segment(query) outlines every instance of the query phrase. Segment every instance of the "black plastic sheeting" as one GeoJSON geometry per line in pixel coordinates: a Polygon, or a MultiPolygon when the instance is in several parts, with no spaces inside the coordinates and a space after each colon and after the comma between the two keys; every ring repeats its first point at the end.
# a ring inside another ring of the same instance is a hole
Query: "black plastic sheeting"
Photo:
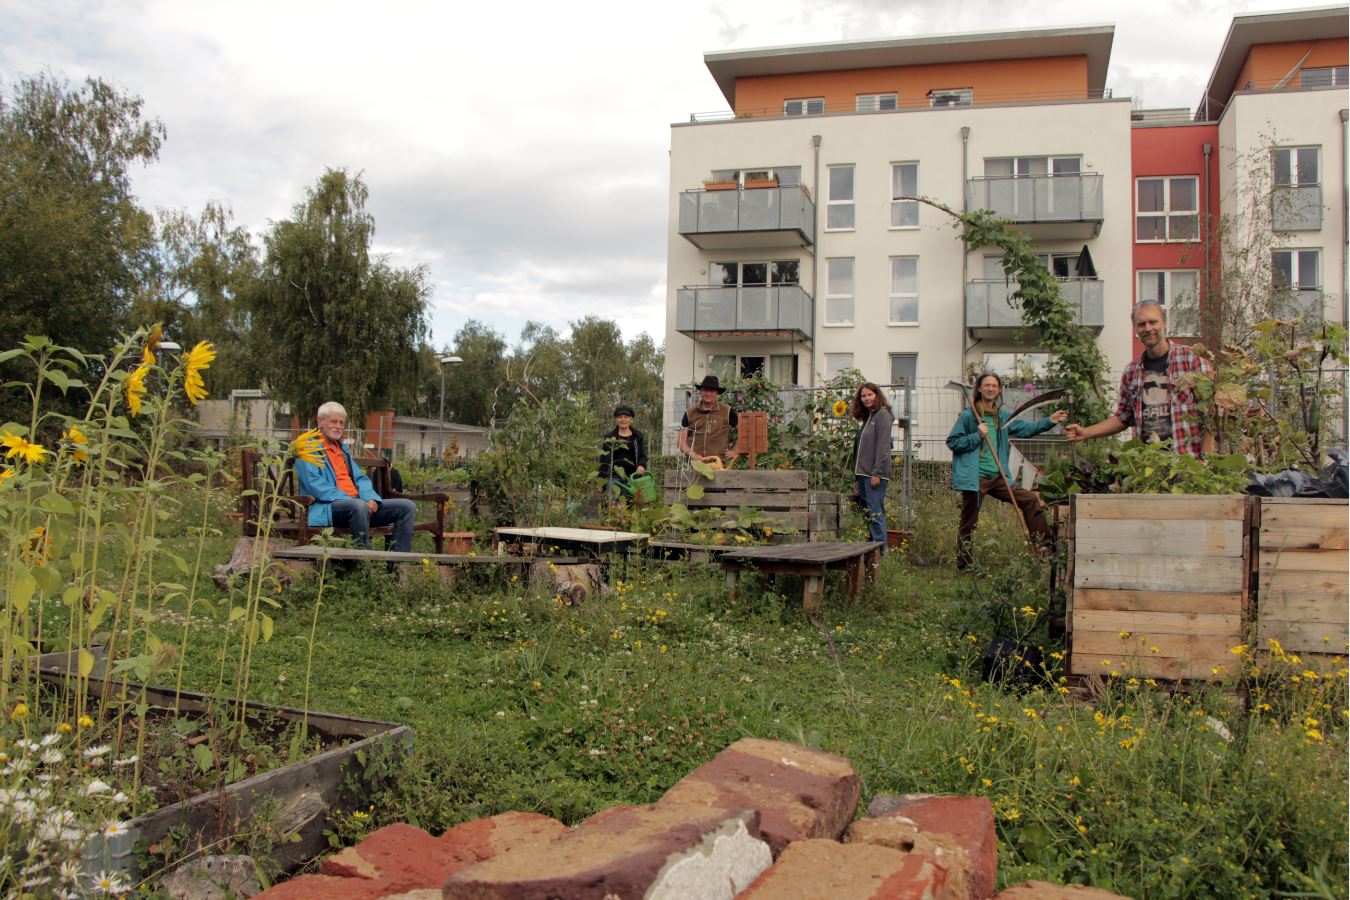
{"type": "Polygon", "coordinates": [[[1251,495],[1269,497],[1340,498],[1350,497],[1350,479],[1347,472],[1347,457],[1344,449],[1336,448],[1327,452],[1332,462],[1313,475],[1292,469],[1266,474],[1254,473],[1249,476],[1250,483],[1245,492],[1251,495]]]}

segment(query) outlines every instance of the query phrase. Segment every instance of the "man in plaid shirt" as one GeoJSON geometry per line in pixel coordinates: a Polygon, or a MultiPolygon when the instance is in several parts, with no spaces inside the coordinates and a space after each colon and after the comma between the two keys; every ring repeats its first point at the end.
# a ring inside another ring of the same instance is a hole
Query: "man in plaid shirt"
{"type": "Polygon", "coordinates": [[[1186,373],[1211,373],[1210,365],[1187,346],[1173,343],[1167,339],[1165,311],[1157,301],[1148,300],[1137,303],[1131,315],[1135,334],[1144,347],[1144,352],[1128,364],[1123,374],[1116,413],[1103,421],[1089,426],[1070,424],[1065,427],[1067,439],[1073,442],[1116,434],[1133,425],[1138,439],[1148,442],[1169,440],[1178,452],[1197,457],[1213,448],[1213,437],[1203,432],[1199,419],[1199,407],[1193,386],[1180,386],[1186,373]]]}

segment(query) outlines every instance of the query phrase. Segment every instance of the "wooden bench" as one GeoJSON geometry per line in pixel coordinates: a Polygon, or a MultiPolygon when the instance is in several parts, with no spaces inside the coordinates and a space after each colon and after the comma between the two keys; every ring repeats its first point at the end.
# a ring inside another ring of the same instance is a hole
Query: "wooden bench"
{"type": "Polygon", "coordinates": [[[686,469],[672,469],[665,472],[664,497],[666,504],[681,503],[692,511],[714,507],[722,510],[732,522],[743,508],[754,507],[771,520],[771,526],[779,530],[774,540],[831,541],[840,536],[843,505],[839,493],[811,490],[809,486],[809,473],[804,470],[717,470],[711,479],[686,469]],[[698,489],[699,497],[690,497],[687,490],[692,486],[698,489]],[[790,536],[781,535],[784,528],[794,531],[790,536]]]}
{"type": "MultiPolygon", "coordinates": [[[[315,498],[299,493],[291,457],[283,464],[263,465],[266,458],[259,450],[244,450],[241,456],[242,475],[240,504],[244,537],[256,537],[262,530],[260,505],[264,495],[278,497],[268,531],[273,535],[292,539],[306,545],[321,528],[307,524],[308,510],[315,498]]],[[[453,515],[446,512],[450,497],[444,493],[411,494],[393,491],[389,460],[382,457],[353,457],[353,461],[366,472],[376,493],[383,499],[403,499],[433,504],[434,518],[414,522],[413,531],[430,533],[437,554],[443,553],[446,533],[453,529],[453,515]]],[[[371,529],[373,534],[391,535],[392,526],[371,529]]],[[[347,529],[334,528],[335,533],[348,533],[347,529]]]]}
{"type": "Polygon", "coordinates": [[[731,599],[735,600],[740,572],[747,568],[771,574],[795,574],[803,577],[803,610],[809,613],[819,606],[823,598],[825,574],[830,570],[843,570],[846,574],[849,596],[854,599],[860,593],[864,578],[875,583],[883,546],[882,542],[812,542],[775,545],[733,550],[722,555],[720,562],[725,572],[731,599]]]}

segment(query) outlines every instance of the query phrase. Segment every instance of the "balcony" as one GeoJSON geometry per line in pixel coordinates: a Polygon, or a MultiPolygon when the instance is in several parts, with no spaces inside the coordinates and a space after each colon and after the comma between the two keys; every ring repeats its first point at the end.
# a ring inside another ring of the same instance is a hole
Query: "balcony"
{"type": "Polygon", "coordinates": [[[700,249],[733,249],[812,245],[814,241],[815,205],[806,189],[798,184],[781,186],[712,190],[691,190],[680,193],[679,233],[700,249]]]}
{"type": "Polygon", "coordinates": [[[1296,231],[1321,230],[1323,221],[1322,185],[1302,185],[1300,186],[1276,186],[1271,194],[1272,228],[1276,231],[1296,231]]]}
{"type": "Polygon", "coordinates": [[[1006,175],[975,177],[967,181],[967,205],[971,210],[988,209],[1016,224],[1032,240],[1062,239],[1083,239],[1095,237],[1100,231],[1103,220],[1103,191],[1102,176],[1096,173],[1046,175],[1006,175]]]}
{"type": "Polygon", "coordinates": [[[1325,314],[1324,293],[1321,288],[1287,288],[1276,292],[1273,313],[1279,318],[1289,319],[1299,316],[1305,316],[1316,322],[1321,322],[1325,314]]]}
{"type": "Polygon", "coordinates": [[[684,287],[677,290],[676,330],[687,336],[701,339],[762,337],[808,341],[812,340],[814,315],[813,298],[798,285],[729,287],[713,286],[684,287]]]}
{"type": "MultiPolygon", "coordinates": [[[[966,324],[971,336],[983,338],[1006,338],[1025,328],[1020,308],[1014,307],[1011,299],[1018,286],[1016,282],[1008,282],[1002,279],[974,279],[966,284],[966,324]]],[[[1078,278],[1060,278],[1062,296],[1076,311],[1075,322],[1099,333],[1104,326],[1104,282],[1096,279],[1078,278]]]]}

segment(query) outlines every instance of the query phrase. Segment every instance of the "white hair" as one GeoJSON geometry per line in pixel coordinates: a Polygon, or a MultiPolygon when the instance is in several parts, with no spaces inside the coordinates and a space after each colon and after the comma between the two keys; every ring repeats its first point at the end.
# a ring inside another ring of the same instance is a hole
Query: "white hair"
{"type": "Polygon", "coordinates": [[[341,414],[344,418],[348,418],[347,412],[343,405],[335,401],[330,401],[321,405],[318,409],[316,418],[321,419],[329,417],[335,414],[341,414]]]}
{"type": "Polygon", "coordinates": [[[1166,321],[1166,311],[1163,305],[1160,301],[1153,299],[1146,299],[1138,301],[1133,307],[1131,314],[1131,320],[1133,324],[1136,320],[1138,311],[1145,307],[1151,306],[1157,308],[1165,324],[1166,321]]]}

